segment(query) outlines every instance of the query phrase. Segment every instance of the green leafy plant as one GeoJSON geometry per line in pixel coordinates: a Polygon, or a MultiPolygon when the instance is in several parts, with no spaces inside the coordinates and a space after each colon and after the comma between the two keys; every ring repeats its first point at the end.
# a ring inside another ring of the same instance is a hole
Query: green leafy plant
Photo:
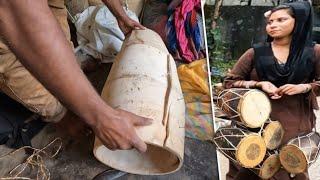
{"type": "MultiPolygon", "coordinates": [[[[229,48],[229,44],[225,41],[223,40],[223,36],[221,28],[217,26],[213,29],[211,23],[212,25],[212,20],[210,19],[206,19],[206,24],[207,40],[209,59],[210,62],[211,76],[212,83],[219,83],[227,73],[228,69],[232,68],[236,61],[234,60],[228,59],[227,53],[228,53],[229,48]]],[[[221,19],[219,19],[217,23],[218,24],[222,23],[221,19]]]]}

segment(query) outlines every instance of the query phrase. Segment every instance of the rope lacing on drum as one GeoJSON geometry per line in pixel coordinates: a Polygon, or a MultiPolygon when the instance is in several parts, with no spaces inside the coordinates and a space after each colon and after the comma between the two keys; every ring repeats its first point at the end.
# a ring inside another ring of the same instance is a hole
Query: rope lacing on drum
{"type": "Polygon", "coordinates": [[[233,162],[238,163],[237,160],[233,159],[234,158],[230,156],[225,152],[223,150],[235,151],[231,153],[233,153],[238,150],[237,147],[226,137],[246,137],[247,133],[242,130],[243,129],[226,128],[221,128],[217,130],[216,135],[220,133],[222,135],[216,136],[215,136],[212,140],[216,146],[218,150],[228,158],[233,161],[233,162]],[[224,135],[221,130],[223,129],[224,130],[229,130],[233,131],[236,130],[242,133],[242,135],[233,135],[235,134],[228,135],[224,135]],[[222,139],[226,141],[228,145],[232,146],[232,148],[225,148],[220,146],[216,141],[217,140],[219,140],[222,139]]]}

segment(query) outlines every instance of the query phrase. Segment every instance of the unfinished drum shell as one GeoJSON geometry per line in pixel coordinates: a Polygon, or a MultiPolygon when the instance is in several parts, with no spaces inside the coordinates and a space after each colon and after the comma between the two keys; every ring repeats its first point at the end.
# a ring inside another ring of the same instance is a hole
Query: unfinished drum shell
{"type": "Polygon", "coordinates": [[[135,150],[122,150],[112,151],[105,147],[98,138],[96,138],[94,148],[94,154],[97,159],[103,163],[113,168],[134,174],[151,175],[161,175],[175,172],[183,165],[185,128],[185,104],[177,73],[175,62],[167,50],[165,45],[159,35],[153,31],[147,29],[145,30],[134,30],[124,43],[121,51],[116,58],[102,92],[102,97],[110,106],[128,111],[141,116],[153,119],[152,125],[136,127],[136,133],[147,145],[147,152],[141,153],[135,150]]]}
{"type": "Polygon", "coordinates": [[[216,132],[215,136],[213,137],[213,141],[220,152],[221,152],[228,158],[232,161],[246,168],[252,168],[260,164],[263,160],[266,153],[266,146],[264,141],[261,136],[255,133],[247,132],[241,129],[237,128],[219,128],[216,132]]]}
{"type": "Polygon", "coordinates": [[[308,133],[310,134],[299,136],[289,141],[280,151],[280,161],[282,165],[289,173],[296,174],[305,172],[309,166],[317,160],[319,154],[320,144],[320,138],[319,134],[315,132],[308,133]]]}
{"type": "Polygon", "coordinates": [[[222,109],[228,116],[231,119],[238,123],[240,123],[250,128],[257,128],[262,126],[268,119],[270,115],[271,111],[271,104],[269,99],[262,91],[255,89],[251,89],[234,88],[230,89],[223,90],[218,96],[217,103],[218,107],[222,109]]]}

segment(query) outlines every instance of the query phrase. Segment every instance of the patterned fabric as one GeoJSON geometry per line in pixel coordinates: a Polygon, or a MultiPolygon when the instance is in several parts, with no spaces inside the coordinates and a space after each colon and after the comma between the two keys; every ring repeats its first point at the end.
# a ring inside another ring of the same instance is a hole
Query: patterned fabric
{"type": "Polygon", "coordinates": [[[187,65],[181,65],[178,69],[178,73],[181,85],[185,100],[186,106],[186,136],[189,137],[202,140],[206,140],[212,138],[213,134],[213,117],[211,105],[209,86],[208,82],[207,63],[205,59],[201,59],[193,62],[187,65]]]}

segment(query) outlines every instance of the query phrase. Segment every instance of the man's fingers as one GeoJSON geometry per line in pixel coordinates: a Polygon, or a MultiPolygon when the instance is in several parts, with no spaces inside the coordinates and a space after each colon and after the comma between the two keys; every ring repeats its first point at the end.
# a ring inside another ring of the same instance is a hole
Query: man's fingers
{"type": "Polygon", "coordinates": [[[109,145],[108,149],[113,150],[117,149],[118,147],[117,142],[116,144],[116,140],[115,142],[114,140],[111,136],[110,134],[106,133],[105,133],[102,135],[104,139],[104,143],[107,143],[109,145]]]}
{"type": "Polygon", "coordinates": [[[132,138],[131,140],[132,146],[138,150],[138,151],[142,153],[146,152],[147,148],[147,147],[146,143],[141,140],[137,135],[135,132],[132,134],[132,138]]]}
{"type": "Polygon", "coordinates": [[[123,111],[121,112],[125,114],[126,117],[127,115],[127,119],[130,119],[133,125],[136,126],[142,126],[151,125],[153,121],[152,119],[143,117],[140,116],[130,112],[122,110],[119,111],[123,111]]]}
{"type": "Polygon", "coordinates": [[[131,149],[133,148],[131,144],[130,143],[130,137],[126,135],[128,134],[124,133],[126,134],[120,134],[116,132],[110,134],[112,135],[112,136],[115,140],[117,144],[117,147],[122,150],[126,150],[131,149]]]}
{"type": "Polygon", "coordinates": [[[100,135],[103,137],[100,137],[100,139],[105,146],[110,150],[112,150],[112,151],[117,149],[117,145],[114,143],[116,142],[114,142],[109,138],[107,137],[109,136],[107,136],[103,134],[104,135],[100,135]]]}
{"type": "Polygon", "coordinates": [[[134,28],[137,29],[143,30],[146,29],[145,27],[138,22],[134,22],[134,28]]]}
{"type": "Polygon", "coordinates": [[[153,121],[153,120],[149,118],[146,118],[138,116],[134,118],[133,125],[136,126],[144,126],[151,125],[153,121]]]}

